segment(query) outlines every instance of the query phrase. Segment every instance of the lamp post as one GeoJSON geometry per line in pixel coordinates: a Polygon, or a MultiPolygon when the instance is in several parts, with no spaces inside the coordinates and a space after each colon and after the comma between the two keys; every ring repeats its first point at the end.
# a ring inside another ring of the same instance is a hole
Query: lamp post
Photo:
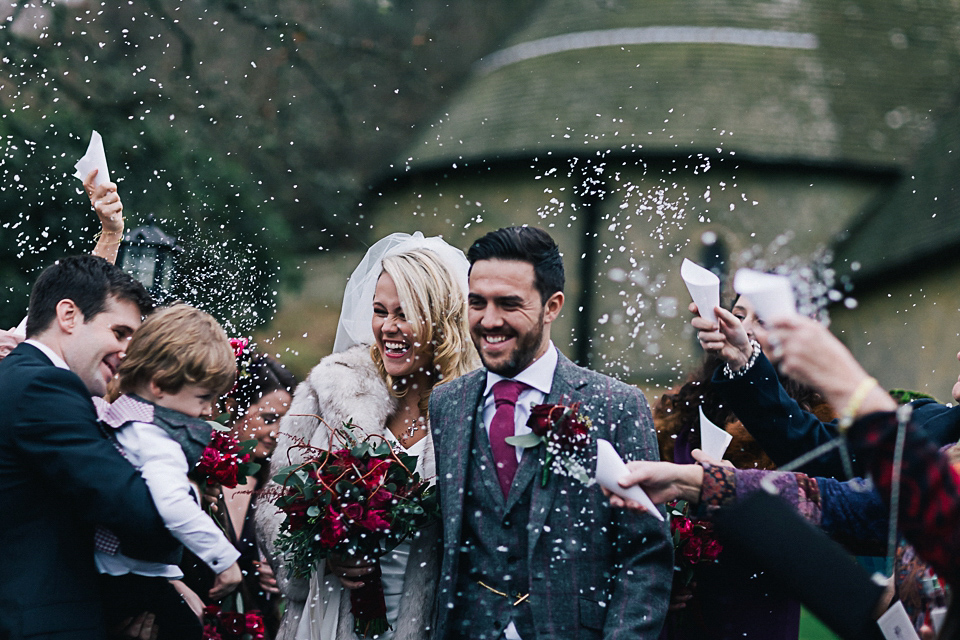
{"type": "Polygon", "coordinates": [[[176,255],[182,251],[175,238],[162,231],[155,223],[153,213],[147,217],[147,224],[126,232],[119,246],[117,262],[122,269],[144,285],[154,298],[159,301],[171,290],[176,272],[176,255]]]}

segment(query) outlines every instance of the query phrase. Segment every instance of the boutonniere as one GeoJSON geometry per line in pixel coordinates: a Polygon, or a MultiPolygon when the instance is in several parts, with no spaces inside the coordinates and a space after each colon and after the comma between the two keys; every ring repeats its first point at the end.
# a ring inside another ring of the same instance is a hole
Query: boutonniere
{"type": "Polygon", "coordinates": [[[545,458],[541,476],[541,486],[545,486],[551,473],[556,473],[573,478],[588,486],[593,482],[586,470],[592,424],[590,418],[579,413],[579,402],[569,406],[558,404],[542,404],[533,406],[527,424],[532,433],[505,438],[508,444],[524,448],[532,448],[545,444],[545,458]]]}

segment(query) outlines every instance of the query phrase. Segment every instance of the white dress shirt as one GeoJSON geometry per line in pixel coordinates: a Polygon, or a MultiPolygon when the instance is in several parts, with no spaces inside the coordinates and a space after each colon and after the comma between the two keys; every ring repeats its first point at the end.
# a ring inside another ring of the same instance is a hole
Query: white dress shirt
{"type": "Polygon", "coordinates": [[[41,351],[44,355],[48,357],[55,366],[59,368],[69,370],[69,367],[63,359],[58,355],[48,346],[34,339],[26,339],[24,342],[33,346],[41,351]]]}
{"type": "MultiPolygon", "coordinates": [[[[187,477],[189,467],[181,446],[160,427],[142,422],[133,422],[116,431],[117,439],[129,461],[139,469],[159,513],[167,528],[175,538],[196,555],[216,573],[220,573],[236,562],[240,554],[212,519],[207,515],[196,501],[187,477]]],[[[119,554],[112,555],[97,551],[95,556],[98,572],[113,575],[135,574],[180,579],[183,575],[178,566],[139,560],[119,554]]]]}
{"type": "MultiPolygon", "coordinates": [[[[512,379],[530,386],[521,392],[516,403],[514,435],[523,435],[532,431],[527,425],[532,407],[543,403],[551,390],[554,376],[559,357],[557,350],[551,340],[545,353],[512,379]]],[[[484,427],[489,438],[491,423],[496,410],[492,389],[494,384],[507,378],[488,370],[483,399],[482,412],[484,427]]],[[[504,640],[522,640],[512,620],[504,631],[504,640]]],[[[515,447],[518,463],[521,459],[524,449],[520,447],[515,447]]]]}

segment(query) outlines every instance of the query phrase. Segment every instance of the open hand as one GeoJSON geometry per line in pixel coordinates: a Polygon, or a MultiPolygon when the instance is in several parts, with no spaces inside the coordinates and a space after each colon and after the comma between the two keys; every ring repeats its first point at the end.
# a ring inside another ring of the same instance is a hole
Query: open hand
{"type": "MultiPolygon", "coordinates": [[[[625,488],[639,484],[655,504],[662,504],[677,499],[682,499],[698,503],[704,470],[698,465],[680,465],[668,462],[634,461],[627,463],[628,473],[619,480],[619,484],[625,488]]],[[[639,513],[646,513],[647,509],[634,501],[625,499],[604,489],[604,494],[609,497],[612,506],[619,508],[626,508],[639,513]]]]}

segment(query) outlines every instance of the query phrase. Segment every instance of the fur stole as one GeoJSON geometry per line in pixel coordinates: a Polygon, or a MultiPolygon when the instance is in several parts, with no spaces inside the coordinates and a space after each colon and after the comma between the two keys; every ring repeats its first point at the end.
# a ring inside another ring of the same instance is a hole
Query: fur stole
{"type": "MultiPolygon", "coordinates": [[[[311,415],[320,415],[332,429],[349,420],[366,433],[384,434],[387,420],[398,408],[398,401],[389,393],[370,356],[368,345],[359,345],[342,352],[325,357],[296,389],[289,411],[280,423],[278,443],[271,462],[271,478],[280,468],[303,461],[303,451],[292,447],[301,442],[324,448],[329,444],[329,430],[311,415]]],[[[425,531],[413,542],[405,576],[405,585],[394,635],[395,640],[413,640],[426,638],[425,627],[430,621],[438,571],[437,552],[438,531],[425,531]]],[[[278,639],[292,638],[301,615],[320,615],[320,611],[303,611],[310,581],[291,576],[273,546],[284,515],[267,500],[260,500],[256,515],[257,537],[275,572],[280,590],[289,600],[278,639]]],[[[342,588],[338,638],[352,637],[352,618],[349,614],[349,594],[342,588]]],[[[436,475],[432,437],[428,431],[423,457],[423,475],[429,479],[436,475]]],[[[270,487],[277,488],[271,481],[270,487]]]]}

